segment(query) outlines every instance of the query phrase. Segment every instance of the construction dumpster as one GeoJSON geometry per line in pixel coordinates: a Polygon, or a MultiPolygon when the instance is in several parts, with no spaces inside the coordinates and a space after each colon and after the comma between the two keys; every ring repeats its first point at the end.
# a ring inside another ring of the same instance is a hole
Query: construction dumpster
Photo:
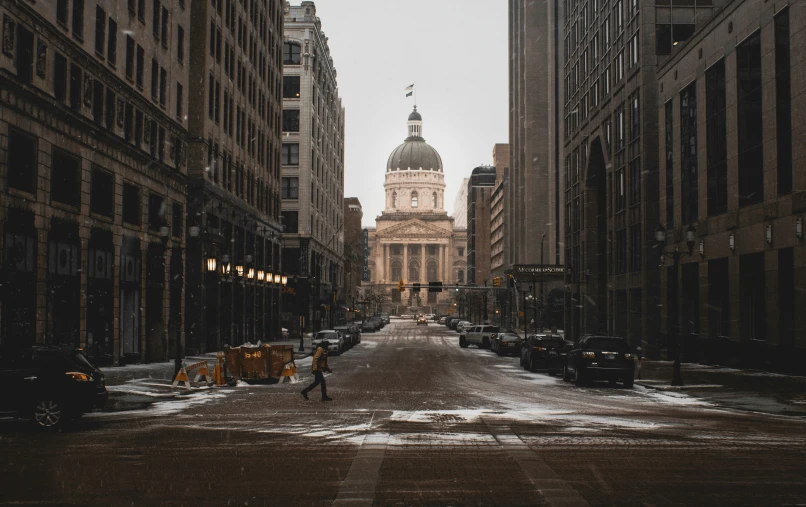
{"type": "Polygon", "coordinates": [[[265,344],[258,346],[225,347],[224,351],[228,383],[233,384],[240,380],[250,382],[278,380],[284,377],[290,377],[296,375],[296,366],[294,360],[294,350],[292,345],[272,345],[265,344]]]}

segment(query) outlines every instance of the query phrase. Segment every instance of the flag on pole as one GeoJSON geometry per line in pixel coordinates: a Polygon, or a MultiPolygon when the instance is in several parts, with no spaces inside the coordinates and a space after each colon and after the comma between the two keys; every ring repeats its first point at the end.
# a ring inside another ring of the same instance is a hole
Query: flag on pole
{"type": "Polygon", "coordinates": [[[406,96],[407,97],[412,96],[414,88],[414,84],[411,85],[405,88],[406,96]]]}

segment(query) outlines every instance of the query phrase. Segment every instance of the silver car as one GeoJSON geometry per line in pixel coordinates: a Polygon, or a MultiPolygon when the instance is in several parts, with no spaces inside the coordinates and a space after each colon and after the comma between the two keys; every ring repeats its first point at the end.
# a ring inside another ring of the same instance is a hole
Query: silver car
{"type": "Polygon", "coordinates": [[[341,334],[335,330],[323,330],[318,332],[312,341],[313,350],[315,350],[321,342],[325,340],[329,342],[328,351],[329,354],[333,353],[340,356],[344,349],[344,340],[341,334]]]}

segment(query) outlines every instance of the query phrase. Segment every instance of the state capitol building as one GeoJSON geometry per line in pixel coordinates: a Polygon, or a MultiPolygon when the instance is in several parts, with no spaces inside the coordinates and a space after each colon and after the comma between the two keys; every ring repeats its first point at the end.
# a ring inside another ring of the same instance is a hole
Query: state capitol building
{"type": "Polygon", "coordinates": [[[376,219],[376,228],[369,230],[369,282],[364,282],[362,286],[385,296],[384,309],[392,313],[404,313],[408,307],[417,306],[430,313],[446,313],[452,302],[452,292],[428,293],[427,286],[430,281],[441,281],[445,285],[464,284],[466,277],[466,257],[467,230],[454,228],[454,220],[444,209],[445,186],[442,160],[438,152],[424,141],[422,117],[415,106],[408,118],[408,138],[391,152],[387,162],[385,184],[385,209],[376,219]],[[424,287],[418,294],[408,289],[401,294],[396,286],[401,279],[408,285],[419,282],[424,287]]]}

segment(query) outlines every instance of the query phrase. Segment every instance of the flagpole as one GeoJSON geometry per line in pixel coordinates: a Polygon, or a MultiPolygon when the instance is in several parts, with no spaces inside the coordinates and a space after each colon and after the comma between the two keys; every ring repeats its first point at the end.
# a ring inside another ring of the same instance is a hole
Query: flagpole
{"type": "Polygon", "coordinates": [[[416,109],[417,101],[417,89],[416,80],[414,83],[414,105],[416,109]]]}

